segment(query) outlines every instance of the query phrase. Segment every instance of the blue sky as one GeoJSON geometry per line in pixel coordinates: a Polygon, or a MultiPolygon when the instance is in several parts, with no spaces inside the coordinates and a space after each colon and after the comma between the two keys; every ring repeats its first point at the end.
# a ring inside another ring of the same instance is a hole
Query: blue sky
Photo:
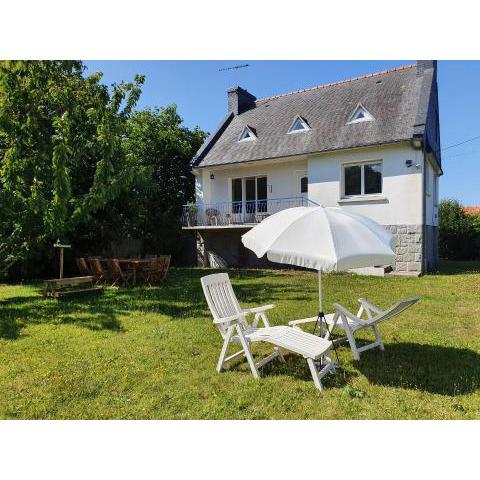
{"type": "MultiPolygon", "coordinates": [[[[136,73],[145,74],[146,79],[139,107],[165,106],[175,102],[187,126],[192,127],[196,125],[207,131],[213,130],[226,113],[226,90],[232,86],[239,85],[247,89],[259,98],[341,80],[411,63],[415,60],[395,61],[256,61],[240,60],[234,61],[87,61],[88,72],[104,71],[104,82],[109,84],[123,80],[131,80],[136,73]],[[219,71],[219,69],[246,63],[251,65],[247,68],[230,71],[219,71]]],[[[440,61],[438,65],[439,98],[442,148],[449,146],[480,135],[480,61],[440,61]]],[[[444,175],[440,180],[440,194],[442,198],[451,197],[456,198],[466,205],[480,205],[480,139],[446,150],[442,155],[444,175]]]]}

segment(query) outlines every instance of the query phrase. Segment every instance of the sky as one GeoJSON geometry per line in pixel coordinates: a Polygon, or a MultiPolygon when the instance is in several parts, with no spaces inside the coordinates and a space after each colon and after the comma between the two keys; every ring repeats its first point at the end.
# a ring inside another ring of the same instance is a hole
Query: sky
{"type": "MultiPolygon", "coordinates": [[[[193,127],[197,125],[204,130],[212,132],[226,114],[227,98],[226,91],[229,87],[240,85],[259,98],[338,81],[413,63],[415,60],[395,61],[258,61],[236,60],[232,61],[87,61],[87,74],[99,71],[104,73],[103,82],[109,84],[132,80],[135,74],[144,74],[146,78],[138,108],[166,106],[173,103],[177,104],[179,114],[183,117],[186,126],[193,127]],[[247,68],[222,71],[220,69],[249,63],[247,68]]],[[[465,205],[480,205],[480,66],[480,61],[438,61],[439,100],[443,175],[440,179],[440,198],[457,198],[465,205]],[[447,148],[474,137],[479,138],[456,147],[447,148]]]]}

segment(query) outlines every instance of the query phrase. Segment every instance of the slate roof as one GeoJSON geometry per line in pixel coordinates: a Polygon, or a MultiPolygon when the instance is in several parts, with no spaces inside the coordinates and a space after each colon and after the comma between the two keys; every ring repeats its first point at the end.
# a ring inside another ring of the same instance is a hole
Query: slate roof
{"type": "Polygon", "coordinates": [[[201,148],[193,160],[192,166],[198,168],[319,152],[404,141],[412,138],[414,134],[418,134],[419,125],[418,110],[424,75],[417,75],[417,65],[409,65],[403,67],[326,85],[256,100],[252,108],[237,115],[227,115],[217,131],[201,148]],[[358,104],[362,104],[374,117],[375,121],[346,124],[358,104]],[[292,134],[286,134],[297,114],[305,119],[310,127],[308,131],[292,134]],[[247,125],[255,129],[257,140],[248,142],[238,142],[239,135],[247,125]]]}

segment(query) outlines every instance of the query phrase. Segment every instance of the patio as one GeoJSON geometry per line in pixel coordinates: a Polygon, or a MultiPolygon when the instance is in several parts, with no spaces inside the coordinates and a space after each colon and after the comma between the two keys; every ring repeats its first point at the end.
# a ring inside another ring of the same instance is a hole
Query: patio
{"type": "MultiPolygon", "coordinates": [[[[234,363],[223,375],[216,374],[215,367],[222,341],[212,321],[200,287],[200,277],[209,272],[201,269],[172,269],[162,286],[107,289],[102,297],[70,298],[53,302],[40,295],[41,284],[0,286],[0,391],[0,418],[132,418],[196,419],[200,418],[355,419],[426,419],[477,419],[480,408],[480,309],[478,302],[480,263],[443,263],[441,274],[414,278],[383,278],[336,274],[324,275],[326,312],[335,301],[354,308],[357,297],[364,296],[384,307],[413,293],[421,295],[422,301],[406,315],[381,325],[386,352],[373,350],[363,354],[360,363],[354,362],[348,345],[338,350],[345,373],[325,378],[326,389],[321,393],[315,390],[306,364],[295,355],[288,355],[286,364],[274,362],[265,367],[260,381],[253,379],[245,362],[234,363]]],[[[269,302],[277,304],[270,316],[273,325],[284,325],[290,320],[315,313],[317,306],[317,276],[306,272],[259,270],[229,271],[239,301],[249,307],[269,302]]],[[[364,341],[372,337],[363,333],[358,337],[364,341]]]]}

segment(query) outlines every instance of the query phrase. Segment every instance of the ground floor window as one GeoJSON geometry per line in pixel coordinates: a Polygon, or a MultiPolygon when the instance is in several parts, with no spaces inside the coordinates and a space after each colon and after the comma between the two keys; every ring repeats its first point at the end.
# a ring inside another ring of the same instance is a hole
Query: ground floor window
{"type": "Polygon", "coordinates": [[[382,162],[371,162],[373,163],[350,164],[345,164],[343,167],[343,196],[350,196],[363,195],[378,194],[382,193],[382,162]]]}

